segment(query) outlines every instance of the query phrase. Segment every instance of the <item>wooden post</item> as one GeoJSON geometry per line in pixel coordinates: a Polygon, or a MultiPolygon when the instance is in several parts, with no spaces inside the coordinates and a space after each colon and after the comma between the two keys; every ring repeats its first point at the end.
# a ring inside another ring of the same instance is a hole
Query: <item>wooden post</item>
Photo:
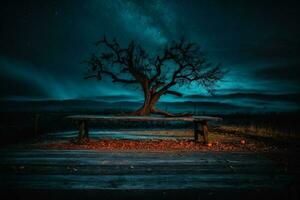
{"type": "Polygon", "coordinates": [[[198,142],[198,135],[200,134],[203,138],[204,145],[205,144],[209,143],[208,142],[208,122],[206,121],[194,121],[194,138],[195,142],[198,142]],[[200,128],[201,125],[201,130],[200,128]]]}
{"type": "Polygon", "coordinates": [[[84,137],[87,139],[89,139],[89,134],[88,121],[85,121],[84,124],[84,137]]]}
{"type": "Polygon", "coordinates": [[[39,123],[40,115],[39,114],[35,114],[34,119],[34,133],[36,136],[39,132],[39,123]]]}
{"type": "Polygon", "coordinates": [[[195,121],[194,122],[194,141],[197,142],[198,142],[198,135],[200,130],[199,129],[199,122],[195,121]]]}

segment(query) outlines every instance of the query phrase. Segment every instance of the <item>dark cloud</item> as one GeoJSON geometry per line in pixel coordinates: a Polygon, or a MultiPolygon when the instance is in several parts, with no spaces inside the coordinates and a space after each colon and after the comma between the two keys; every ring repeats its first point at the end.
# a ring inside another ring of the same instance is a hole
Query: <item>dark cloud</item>
{"type": "Polygon", "coordinates": [[[16,97],[16,98],[20,97],[29,98],[36,98],[41,99],[46,98],[48,97],[48,93],[42,88],[34,83],[23,81],[25,80],[20,80],[16,78],[12,77],[6,77],[1,74],[0,77],[0,83],[1,81],[0,89],[1,91],[0,98],[4,98],[4,99],[8,97],[12,98],[16,97]]]}
{"type": "Polygon", "coordinates": [[[299,60],[300,62],[300,56],[299,58],[300,52],[300,39],[298,42],[296,38],[294,40],[286,39],[272,38],[268,38],[270,39],[265,40],[260,43],[248,44],[242,44],[240,49],[237,50],[245,53],[245,52],[251,56],[255,57],[254,58],[272,61],[273,58],[273,60],[284,59],[299,60]]]}
{"type": "Polygon", "coordinates": [[[275,65],[274,65],[264,68],[254,71],[256,72],[252,75],[258,78],[263,78],[261,79],[267,80],[280,81],[282,85],[288,82],[289,83],[293,83],[297,86],[296,84],[300,84],[300,78],[299,80],[300,74],[300,63],[295,63],[295,64],[275,65]]]}

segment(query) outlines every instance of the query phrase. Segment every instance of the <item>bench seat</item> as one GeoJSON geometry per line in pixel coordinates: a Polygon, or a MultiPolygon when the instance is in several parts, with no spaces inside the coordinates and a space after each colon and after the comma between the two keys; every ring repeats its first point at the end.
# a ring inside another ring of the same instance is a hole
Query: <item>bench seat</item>
{"type": "Polygon", "coordinates": [[[122,121],[122,122],[126,121],[135,122],[148,122],[152,121],[160,122],[177,121],[181,121],[192,122],[194,125],[194,141],[198,143],[198,137],[200,134],[203,138],[203,142],[207,144],[208,142],[208,122],[211,121],[220,121],[223,119],[219,117],[204,116],[200,116],[178,117],[168,117],[146,116],[114,116],[94,115],[73,115],[65,117],[68,119],[79,123],[78,141],[80,141],[85,138],[88,139],[89,137],[88,131],[89,132],[88,122],[95,122],[100,121],[105,122],[103,121],[111,122],[122,121]]]}

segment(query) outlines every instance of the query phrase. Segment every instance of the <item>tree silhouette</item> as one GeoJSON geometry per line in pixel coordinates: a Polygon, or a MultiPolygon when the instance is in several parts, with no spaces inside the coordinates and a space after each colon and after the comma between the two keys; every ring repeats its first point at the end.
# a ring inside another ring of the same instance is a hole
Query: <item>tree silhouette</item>
{"type": "Polygon", "coordinates": [[[97,47],[101,46],[101,52],[97,54],[93,54],[86,62],[90,66],[89,71],[85,78],[96,78],[101,81],[103,75],[109,76],[113,82],[134,85],[139,85],[143,92],[144,96],[144,102],[141,108],[136,111],[128,114],[133,115],[143,115],[158,114],[166,116],[170,116],[187,115],[185,114],[173,114],[157,109],[155,106],[162,95],[168,95],[183,96],[177,91],[171,89],[175,86],[180,87],[185,86],[189,86],[194,83],[212,93],[213,93],[216,84],[224,75],[224,71],[220,69],[220,64],[214,65],[207,60],[204,54],[196,43],[192,43],[182,39],[178,41],[173,41],[159,52],[155,55],[148,54],[144,48],[132,40],[127,47],[123,48],[116,39],[110,41],[105,38],[95,43],[97,47]]]}

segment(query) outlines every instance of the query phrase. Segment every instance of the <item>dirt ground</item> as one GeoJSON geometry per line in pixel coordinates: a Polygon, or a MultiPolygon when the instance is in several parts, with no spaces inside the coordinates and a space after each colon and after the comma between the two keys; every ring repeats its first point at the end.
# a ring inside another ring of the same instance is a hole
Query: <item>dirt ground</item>
{"type": "Polygon", "coordinates": [[[242,152],[267,152],[267,153],[288,151],[287,150],[288,145],[286,140],[278,139],[272,136],[265,136],[254,135],[250,133],[249,134],[227,127],[220,127],[216,128],[211,128],[209,136],[209,144],[203,144],[201,141],[201,136],[199,142],[193,142],[193,130],[155,130],[123,131],[130,135],[136,135],[136,139],[116,138],[93,138],[80,144],[72,143],[72,139],[62,140],[46,143],[40,143],[38,142],[32,145],[37,148],[62,149],[81,149],[105,151],[148,151],[152,152],[179,151],[219,151],[242,152]],[[148,135],[149,139],[139,140],[139,134],[148,135]],[[151,136],[161,136],[161,139],[151,138],[151,136]]]}

